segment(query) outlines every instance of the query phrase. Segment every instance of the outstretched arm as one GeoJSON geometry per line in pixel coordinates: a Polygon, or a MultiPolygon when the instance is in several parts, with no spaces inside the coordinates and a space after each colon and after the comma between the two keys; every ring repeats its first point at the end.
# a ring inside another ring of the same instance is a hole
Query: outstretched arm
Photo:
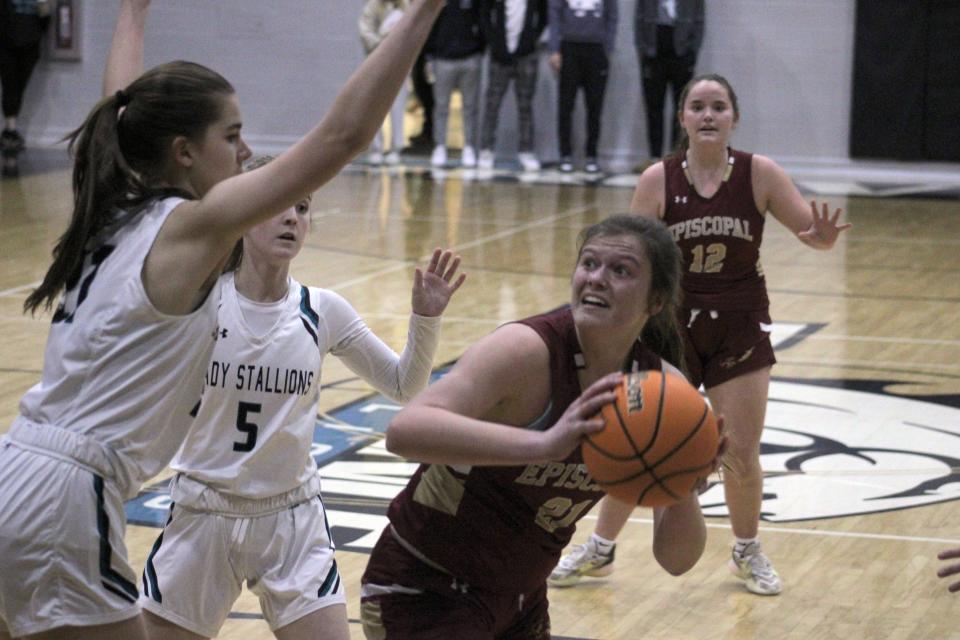
{"type": "Polygon", "coordinates": [[[150,0],[121,0],[119,13],[107,59],[103,80],[103,97],[111,95],[117,91],[123,89],[144,72],[143,55],[145,26],[150,0]]]}
{"type": "Polygon", "coordinates": [[[840,233],[852,227],[851,223],[838,224],[843,209],[837,208],[831,216],[827,203],[823,203],[819,211],[817,201],[806,202],[784,170],[772,160],[764,156],[754,155],[752,170],[754,191],[759,211],[770,211],[773,216],[796,235],[805,244],[816,249],[830,249],[835,243],[840,233]]]}
{"type": "Polygon", "coordinates": [[[451,252],[436,249],[426,269],[416,268],[414,277],[412,314],[410,320],[406,344],[400,356],[371,331],[346,301],[342,301],[343,310],[337,316],[348,319],[336,323],[350,328],[350,332],[332,352],[353,371],[383,394],[398,402],[407,402],[428,385],[440,334],[441,316],[452,296],[465,280],[465,274],[455,277],[460,261],[451,252]]]}
{"type": "MultiPolygon", "coordinates": [[[[415,0],[399,23],[350,78],[335,100],[331,108],[316,127],[273,162],[257,170],[233,177],[218,184],[196,205],[196,226],[205,226],[200,232],[217,243],[215,263],[231,249],[235,240],[248,228],[289,207],[330,180],[354,157],[369,145],[407,76],[442,5],[445,0],[415,0]]],[[[195,226],[190,233],[198,231],[195,226]]]]}
{"type": "Polygon", "coordinates": [[[274,161],[258,169],[220,181],[200,199],[181,204],[166,221],[148,258],[146,274],[156,285],[149,295],[167,313],[181,313],[192,307],[189,296],[182,296],[183,292],[203,291],[206,280],[216,273],[238,238],[248,229],[290,207],[334,177],[349,161],[369,145],[407,76],[445,0],[415,0],[392,31],[349,79],[326,115],[316,127],[274,161]]]}

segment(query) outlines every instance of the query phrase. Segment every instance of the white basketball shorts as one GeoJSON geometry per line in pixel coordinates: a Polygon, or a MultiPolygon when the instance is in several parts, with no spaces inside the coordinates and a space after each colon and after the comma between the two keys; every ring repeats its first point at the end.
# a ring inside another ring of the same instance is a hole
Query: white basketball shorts
{"type": "Polygon", "coordinates": [[[124,541],[125,519],[121,497],[114,486],[88,467],[53,453],[29,449],[5,439],[0,441],[0,615],[0,631],[4,623],[12,636],[28,635],[63,626],[90,626],[117,622],[139,615],[136,575],[128,563],[124,541]]]}
{"type": "MultiPolygon", "coordinates": [[[[148,557],[143,574],[141,604],[148,611],[195,633],[208,637],[216,636],[240,593],[243,581],[258,596],[264,616],[272,630],[279,629],[319,609],[346,601],[345,589],[334,557],[334,549],[321,498],[316,495],[311,499],[276,510],[277,498],[258,501],[267,513],[263,515],[249,515],[250,509],[242,509],[243,514],[203,511],[178,503],[171,504],[170,517],[148,557]]],[[[239,499],[247,508],[252,501],[239,499]]],[[[229,502],[230,498],[220,493],[220,498],[229,502]]]]}

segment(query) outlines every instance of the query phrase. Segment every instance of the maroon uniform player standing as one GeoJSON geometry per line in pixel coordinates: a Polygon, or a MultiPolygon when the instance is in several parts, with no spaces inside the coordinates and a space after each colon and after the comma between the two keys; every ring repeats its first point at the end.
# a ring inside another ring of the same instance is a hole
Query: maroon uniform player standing
{"type": "MultiPolygon", "coordinates": [[[[695,77],[682,92],[678,117],[685,134],[678,153],[648,168],[639,179],[631,207],[636,214],[664,220],[683,254],[683,303],[680,316],[688,374],[695,385],[703,384],[716,414],[724,416],[730,441],[724,489],[735,541],[729,566],[754,594],[775,595],[782,590],[781,580],[760,548],[757,534],[762,495],[762,473],[759,462],[760,438],[764,422],[771,368],[775,360],[770,338],[769,302],[758,254],[767,211],[806,244],[817,249],[829,249],[849,224],[837,225],[841,209],[830,215],[826,205],[819,211],[816,203],[806,203],[783,169],[764,156],[732,150],[727,144],[740,115],[736,95],[726,79],[713,74],[695,77]]],[[[549,580],[560,587],[573,584],[583,575],[605,575],[612,571],[613,543],[634,507],[607,499],[602,503],[596,531],[589,541],[563,558],[549,580]]]]}
{"type": "MultiPolygon", "coordinates": [[[[468,350],[448,374],[413,400],[392,422],[387,432],[387,449],[424,463],[390,507],[390,523],[374,550],[362,581],[362,617],[367,638],[489,638],[550,638],[545,581],[579,520],[602,495],[584,468],[578,445],[582,437],[603,427],[596,411],[611,400],[623,369],[663,367],[678,374],[668,362],[681,356],[675,316],[680,270],[677,248],[661,222],[630,216],[616,216],[585,230],[572,283],[572,306],[501,327],[468,350]]],[[[697,562],[705,544],[705,524],[693,494],[675,506],[655,510],[654,556],[669,573],[681,574],[697,562]]]]}

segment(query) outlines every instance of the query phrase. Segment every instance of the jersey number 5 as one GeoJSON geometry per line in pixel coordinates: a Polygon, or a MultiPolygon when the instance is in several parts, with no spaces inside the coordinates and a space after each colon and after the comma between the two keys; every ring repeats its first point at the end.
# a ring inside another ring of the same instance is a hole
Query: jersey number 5
{"type": "Polygon", "coordinates": [[[257,403],[239,402],[236,426],[239,431],[246,434],[247,437],[245,442],[233,442],[233,450],[237,452],[248,452],[253,450],[256,444],[258,433],[258,425],[248,421],[248,413],[260,413],[261,409],[261,404],[257,403]]]}

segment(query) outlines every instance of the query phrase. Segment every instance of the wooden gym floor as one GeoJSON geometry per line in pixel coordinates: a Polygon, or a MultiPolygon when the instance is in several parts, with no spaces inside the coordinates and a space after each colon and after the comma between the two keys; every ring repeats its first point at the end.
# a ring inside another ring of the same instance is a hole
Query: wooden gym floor
{"type": "MultiPolygon", "coordinates": [[[[771,294],[778,357],[763,444],[766,477],[762,541],[786,585],[781,597],[765,598],[748,594],[725,569],[730,536],[719,486],[702,496],[711,532],[703,559],[687,575],[674,579],[658,569],[650,554],[650,512],[639,508],[620,539],[615,574],[549,593],[555,637],[586,639],[896,638],[922,640],[960,638],[957,619],[960,603],[936,577],[938,550],[960,544],[960,279],[960,201],[953,197],[912,197],[901,188],[893,198],[838,196],[835,184],[826,199],[856,225],[831,253],[809,251],[774,222],[768,225],[762,258],[771,294]]],[[[370,169],[357,165],[318,192],[313,201],[313,229],[292,271],[304,282],[333,289],[347,297],[378,334],[399,350],[405,340],[413,266],[438,245],[457,249],[470,276],[446,314],[437,365],[454,360],[469,344],[504,322],[565,303],[577,231],[605,215],[628,209],[630,188],[589,184],[546,172],[536,181],[519,180],[508,170],[484,177],[455,170],[435,175],[420,167],[370,169]]],[[[332,357],[323,372],[322,421],[316,449],[347,589],[352,636],[359,639],[359,579],[370,543],[382,525],[386,502],[402,485],[411,466],[386,454],[375,435],[394,408],[377,399],[332,357]]],[[[68,171],[35,163],[21,178],[0,181],[0,434],[7,430],[21,395],[39,379],[49,317],[25,317],[20,310],[26,294],[44,274],[52,244],[65,227],[70,199],[68,171]]],[[[127,540],[133,565],[140,569],[162,521],[162,477],[131,507],[127,540]]],[[[245,591],[220,637],[258,640],[270,637],[254,596],[245,591]]],[[[595,522],[589,515],[574,540],[584,540],[595,522]]],[[[608,180],[607,184],[630,184],[630,178],[608,180]]]]}

